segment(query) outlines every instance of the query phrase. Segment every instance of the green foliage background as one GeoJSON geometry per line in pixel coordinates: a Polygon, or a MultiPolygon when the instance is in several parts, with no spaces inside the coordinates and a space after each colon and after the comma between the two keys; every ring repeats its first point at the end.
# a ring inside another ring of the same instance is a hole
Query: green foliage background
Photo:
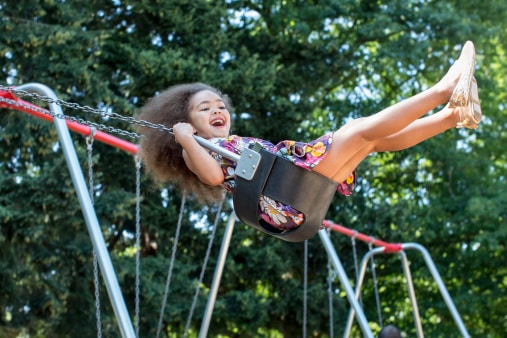
{"type": "MultiPolygon", "coordinates": [[[[507,329],[507,270],[505,266],[506,216],[505,95],[507,3],[499,0],[476,2],[448,1],[362,1],[358,0],[324,1],[180,1],[108,1],[0,1],[0,84],[14,86],[31,82],[47,84],[64,100],[132,117],[145,100],[171,84],[200,81],[219,87],[232,97],[235,106],[234,133],[278,141],[284,139],[308,140],[342,125],[347,119],[369,115],[436,82],[457,56],[464,40],[474,40],[478,54],[477,75],[485,120],[476,131],[451,130],[409,150],[372,156],[358,168],[359,181],[355,194],[347,199],[337,195],[327,216],[335,222],[390,242],[419,242],[430,251],[471,336],[503,337],[507,329]]],[[[53,125],[18,112],[2,109],[0,121],[0,337],[96,337],[91,244],[53,125]]],[[[210,337],[297,337],[303,334],[303,244],[281,242],[238,223],[235,229],[210,329],[210,337]]],[[[135,167],[130,155],[97,143],[94,147],[95,200],[96,208],[130,312],[134,309],[134,283],[135,167]]],[[[142,236],[140,337],[155,335],[181,198],[170,186],[166,196],[143,175],[142,190],[142,236]]],[[[168,304],[164,316],[164,335],[182,337],[217,207],[204,208],[190,201],[186,209],[168,304]],[[196,218],[204,221],[203,227],[196,227],[196,218]]],[[[326,337],[343,334],[348,305],[338,280],[333,282],[332,334],[328,307],[327,258],[318,237],[309,240],[307,336],[326,337]]],[[[408,338],[416,335],[400,265],[395,255],[376,258],[383,324],[396,324],[408,338]]],[[[420,256],[408,252],[426,337],[457,337],[457,329],[420,256]]],[[[188,336],[197,336],[219,247],[217,238],[188,336]]],[[[350,277],[354,276],[353,247],[347,237],[333,234],[333,241],[350,277]]],[[[363,305],[375,333],[379,328],[371,273],[364,286],[363,305]]],[[[120,334],[105,293],[102,289],[102,335],[115,338],[120,334]]],[[[132,126],[65,108],[64,113],[125,129],[132,126]]],[[[84,169],[86,161],[86,144],[80,136],[73,137],[84,169]]],[[[225,220],[231,209],[227,204],[221,216],[225,220]]],[[[358,244],[360,258],[368,246],[358,244]]],[[[224,226],[219,225],[217,237],[223,235],[224,226]]]]}

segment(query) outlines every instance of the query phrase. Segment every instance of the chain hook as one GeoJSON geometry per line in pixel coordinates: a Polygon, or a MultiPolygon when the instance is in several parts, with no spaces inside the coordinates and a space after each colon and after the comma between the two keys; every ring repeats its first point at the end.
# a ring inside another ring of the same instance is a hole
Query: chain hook
{"type": "Polygon", "coordinates": [[[86,138],[87,149],[90,150],[91,150],[93,145],[94,139],[95,136],[97,131],[95,127],[90,127],[90,133],[86,138]]]}

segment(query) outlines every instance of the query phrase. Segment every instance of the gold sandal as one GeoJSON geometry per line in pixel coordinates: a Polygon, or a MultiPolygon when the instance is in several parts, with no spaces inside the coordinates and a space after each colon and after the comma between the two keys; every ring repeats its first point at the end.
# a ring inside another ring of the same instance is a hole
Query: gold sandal
{"type": "Polygon", "coordinates": [[[459,128],[465,128],[476,129],[478,125],[482,119],[482,112],[478,92],[478,84],[474,76],[471,83],[470,92],[468,96],[468,105],[463,107],[459,107],[459,112],[460,120],[456,127],[459,128]]]}
{"type": "Polygon", "coordinates": [[[482,118],[482,113],[479,100],[477,83],[474,77],[475,61],[475,49],[473,43],[467,40],[461,52],[460,59],[464,58],[466,63],[466,69],[462,74],[450,98],[449,103],[449,108],[456,108],[459,110],[460,122],[457,123],[457,128],[467,128],[476,129],[478,124],[482,118]]]}

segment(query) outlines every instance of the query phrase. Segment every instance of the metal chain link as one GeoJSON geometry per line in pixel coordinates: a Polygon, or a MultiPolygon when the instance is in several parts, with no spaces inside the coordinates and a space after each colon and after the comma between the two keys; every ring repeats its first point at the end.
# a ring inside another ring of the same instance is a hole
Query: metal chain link
{"type": "Polygon", "coordinates": [[[135,266],[136,271],[135,274],[135,332],[136,337],[139,337],[140,296],[140,268],[141,238],[141,214],[140,210],[141,198],[141,164],[142,162],[140,156],[135,156],[136,180],[136,196],[135,219],[135,239],[136,243],[135,266]]]}
{"type": "Polygon", "coordinates": [[[8,107],[15,108],[22,108],[25,110],[31,111],[50,116],[54,118],[75,122],[93,128],[110,133],[114,133],[135,139],[140,138],[139,134],[110,126],[93,122],[80,118],[66,115],[62,114],[57,114],[45,109],[41,108],[37,106],[27,104],[10,99],[0,97],[0,103],[6,103],[8,107]]]}
{"type": "Polygon", "coordinates": [[[204,276],[209,258],[210,256],[212,247],[219,221],[221,220],[221,214],[225,199],[224,197],[218,205],[218,209],[215,218],[211,234],[208,242],[208,246],[205,255],[200,274],[199,279],[196,285],[196,288],[191,306],[189,312],[186,323],[183,337],[186,338],[190,329],[191,322],[196,306],[200,290],[203,283],[204,276]]]}
{"type": "MultiPolygon", "coordinates": [[[[356,238],[359,232],[355,231],[351,239],[352,246],[353,252],[354,267],[355,273],[355,280],[356,284],[359,283],[359,278],[360,274],[359,270],[358,259],[356,242],[356,238]]],[[[359,299],[359,303],[363,306],[363,301],[362,296],[360,293],[359,299]]]]}
{"type": "MultiPolygon", "coordinates": [[[[374,260],[374,256],[372,254],[370,264],[371,262],[371,268],[372,276],[374,287],[375,296],[377,307],[377,311],[379,322],[380,327],[383,327],[382,311],[381,308],[379,291],[377,278],[376,273],[376,265],[374,260]]],[[[374,238],[372,236],[371,241],[368,245],[370,251],[374,249],[372,243],[374,242],[374,238]]]]}
{"type": "MultiPolygon", "coordinates": [[[[332,261],[328,255],[327,264],[328,274],[327,278],[328,286],[328,300],[329,322],[329,338],[334,338],[334,324],[333,301],[333,283],[337,277],[337,273],[332,265],[332,261]]],[[[329,226],[327,229],[327,233],[330,238],[332,233],[331,229],[329,226]]]]}
{"type": "MultiPolygon", "coordinates": [[[[97,253],[95,249],[93,249],[93,265],[94,285],[95,295],[96,317],[96,321],[97,337],[102,338],[101,319],[100,291],[99,284],[99,277],[98,258],[97,253]]],[[[89,186],[89,193],[92,205],[94,204],[94,191],[93,168],[93,145],[94,137],[96,130],[92,129],[90,135],[86,137],[87,151],[88,176],[89,186]]]]}
{"type": "MultiPolygon", "coordinates": [[[[57,105],[92,114],[97,115],[103,118],[110,118],[125,122],[129,124],[133,124],[154,129],[165,132],[173,133],[173,129],[160,124],[156,124],[143,120],[139,120],[133,117],[124,116],[120,114],[97,109],[87,106],[80,106],[79,104],[67,102],[59,99],[55,99],[35,93],[31,93],[23,90],[18,90],[12,87],[7,87],[0,84],[0,90],[2,90],[13,94],[19,97],[28,97],[34,99],[43,101],[47,103],[53,103],[57,105]]],[[[15,100],[0,97],[0,102],[4,102],[11,106],[23,108],[47,115],[55,118],[67,120],[75,122],[92,127],[94,127],[98,130],[115,133],[132,138],[140,138],[139,134],[110,126],[90,121],[77,117],[70,116],[62,114],[57,114],[42,108],[35,106],[22,103],[15,100]]]]}
{"type": "Polygon", "coordinates": [[[304,240],[304,257],[303,264],[304,262],[303,284],[303,314],[302,333],[302,337],[305,338],[307,337],[307,315],[308,293],[308,240],[304,240]]]}
{"type": "Polygon", "coordinates": [[[182,221],[184,214],[186,199],[187,198],[186,191],[183,191],[182,197],[181,199],[180,210],[177,223],[176,230],[173,241],[172,251],[166,280],[160,313],[156,334],[155,338],[159,338],[162,330],[164,314],[166,308],[168,295],[169,293],[172,276],[172,272],[175,264],[175,260],[177,248],[179,243],[179,238],[181,230],[182,225],[182,221]]]}
{"type": "Polygon", "coordinates": [[[327,267],[328,271],[327,283],[328,282],[328,300],[329,322],[329,338],[334,338],[334,327],[333,300],[333,284],[334,278],[331,273],[332,269],[331,265],[331,261],[328,257],[327,267]]]}

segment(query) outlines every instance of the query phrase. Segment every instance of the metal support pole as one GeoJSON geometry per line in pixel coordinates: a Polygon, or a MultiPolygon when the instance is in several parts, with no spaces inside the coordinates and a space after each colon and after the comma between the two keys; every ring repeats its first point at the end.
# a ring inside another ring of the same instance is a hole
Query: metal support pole
{"type": "MultiPolygon", "coordinates": [[[[355,294],[355,299],[359,299],[360,297],[362,284],[364,279],[366,269],[369,258],[373,255],[374,251],[379,249],[375,249],[370,251],[364,256],[360,266],[360,270],[357,275],[355,294]]],[[[351,308],[349,314],[346,326],[344,332],[344,337],[349,337],[352,328],[353,320],[355,316],[356,312],[354,308],[351,308]]]]}
{"type": "MultiPolygon", "coordinates": [[[[430,272],[437,285],[442,296],[461,334],[465,338],[471,338],[453,302],[431,257],[426,249],[422,245],[415,243],[405,243],[400,247],[403,249],[398,253],[403,253],[401,256],[408,288],[409,295],[413,309],[413,314],[416,327],[417,335],[419,338],[423,338],[423,332],[420,320],[419,312],[417,306],[412,280],[406,256],[403,251],[409,249],[415,249],[421,253],[430,272]]],[[[374,255],[384,253],[384,248],[380,247],[366,253],[362,261],[360,272],[356,288],[356,299],[359,298],[368,260],[374,255]]],[[[346,333],[350,332],[354,315],[354,309],[351,308],[346,326],[346,333]]]]}
{"type": "Polygon", "coordinates": [[[236,214],[232,211],[229,218],[225,231],[220,250],[218,260],[209,294],[204,316],[201,325],[200,333],[199,334],[199,338],[203,338],[207,337],[209,327],[213,309],[215,303],[216,297],[227,255],[234,227],[236,220],[236,214]]]}
{"type": "Polygon", "coordinates": [[[403,249],[413,249],[418,251],[422,254],[425,261],[439,289],[441,294],[445,301],[450,312],[453,317],[458,328],[464,338],[471,338],[458,312],[438,271],[430,255],[426,249],[422,245],[415,243],[406,243],[402,245],[403,249]]]}
{"type": "MultiPolygon", "coordinates": [[[[421,324],[417,303],[410,271],[408,262],[406,255],[403,251],[396,252],[400,255],[402,262],[402,266],[407,284],[408,292],[412,307],[414,320],[418,338],[422,338],[424,337],[421,324]]],[[[363,283],[368,262],[373,256],[385,253],[383,246],[369,251],[364,256],[361,263],[356,288],[355,295],[356,299],[360,299],[362,285],[363,283]]],[[[351,308],[345,330],[345,337],[350,333],[355,312],[351,308]]]]}
{"type": "MultiPolygon", "coordinates": [[[[70,134],[65,120],[56,118],[54,121],[60,140],[63,151],[80,204],[95,251],[97,254],[99,264],[112,305],[121,331],[122,337],[133,338],[135,337],[133,326],[125,304],[107,248],[105,243],[97,217],[92,203],[70,134]]],[[[16,88],[21,90],[34,92],[48,97],[54,100],[58,100],[56,94],[48,87],[44,85],[36,83],[29,83],[16,88]]],[[[55,103],[49,103],[51,112],[57,115],[63,114],[60,106],[55,103]]]]}
{"type": "Polygon", "coordinates": [[[351,286],[349,279],[332,243],[326,230],[324,229],[319,230],[319,235],[322,241],[327,252],[328,256],[333,264],[342,285],[345,290],[348,300],[357,315],[357,319],[360,326],[364,335],[369,338],[373,338],[373,334],[369,326],[366,318],[358,301],[354,295],[354,291],[351,286]]]}
{"type": "Polygon", "coordinates": [[[416,327],[417,337],[420,338],[424,338],[424,336],[421,321],[418,307],[414,289],[413,282],[409,265],[407,257],[405,251],[400,251],[399,254],[401,259],[407,285],[407,289],[410,301],[411,301],[414,322],[416,327]]]}

